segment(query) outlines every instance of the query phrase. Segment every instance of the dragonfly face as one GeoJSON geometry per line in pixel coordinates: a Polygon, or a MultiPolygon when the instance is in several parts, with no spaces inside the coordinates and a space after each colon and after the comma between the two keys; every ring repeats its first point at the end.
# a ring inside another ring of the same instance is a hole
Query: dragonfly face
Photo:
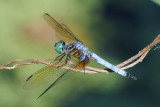
{"type": "Polygon", "coordinates": [[[56,46],[54,46],[57,53],[62,54],[64,53],[63,47],[65,46],[65,42],[61,40],[62,41],[58,41],[55,45],[56,46]]]}

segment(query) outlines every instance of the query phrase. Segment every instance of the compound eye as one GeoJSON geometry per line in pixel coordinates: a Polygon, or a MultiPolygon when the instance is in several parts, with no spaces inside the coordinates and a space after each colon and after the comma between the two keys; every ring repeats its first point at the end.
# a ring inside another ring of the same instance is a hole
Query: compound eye
{"type": "Polygon", "coordinates": [[[62,43],[62,45],[65,45],[65,42],[61,40],[60,43],[62,43]]]}

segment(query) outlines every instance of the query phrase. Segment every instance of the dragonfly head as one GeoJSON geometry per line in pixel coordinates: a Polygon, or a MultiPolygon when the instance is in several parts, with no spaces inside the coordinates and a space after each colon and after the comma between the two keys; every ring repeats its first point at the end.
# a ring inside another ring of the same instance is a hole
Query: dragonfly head
{"type": "Polygon", "coordinates": [[[56,52],[60,54],[64,53],[63,47],[65,44],[65,42],[61,40],[62,41],[58,41],[55,45],[54,47],[55,47],[56,52]]]}

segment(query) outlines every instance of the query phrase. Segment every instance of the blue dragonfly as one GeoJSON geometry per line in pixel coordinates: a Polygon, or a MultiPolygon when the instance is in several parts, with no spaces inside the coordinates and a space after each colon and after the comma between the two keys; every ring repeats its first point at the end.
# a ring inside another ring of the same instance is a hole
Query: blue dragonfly
{"type": "MultiPolygon", "coordinates": [[[[46,13],[44,14],[44,18],[50,26],[54,29],[61,35],[73,41],[74,42],[69,43],[65,43],[65,41],[61,40],[57,42],[54,46],[56,52],[60,54],[60,55],[55,58],[54,62],[57,63],[61,63],[63,58],[65,60],[61,66],[67,65],[68,61],[71,60],[75,62],[77,64],[75,65],[69,65],[69,67],[76,68],[74,67],[79,66],[85,68],[86,64],[88,64],[90,59],[91,59],[104,66],[108,69],[127,78],[132,78],[130,79],[136,80],[136,77],[123,70],[116,66],[108,62],[96,54],[88,50],[88,49],[72,32],[65,24],[60,24],[48,14],[46,13]]],[[[30,76],[26,81],[25,86],[24,84],[24,89],[28,89],[36,87],[42,84],[45,84],[46,81],[50,81],[52,82],[48,88],[41,94],[40,95],[37,99],[47,92],[50,88],[51,88],[56,84],[62,81],[68,77],[71,73],[70,73],[71,71],[63,69],[56,67],[51,66],[47,66],[39,70],[30,76]]]]}

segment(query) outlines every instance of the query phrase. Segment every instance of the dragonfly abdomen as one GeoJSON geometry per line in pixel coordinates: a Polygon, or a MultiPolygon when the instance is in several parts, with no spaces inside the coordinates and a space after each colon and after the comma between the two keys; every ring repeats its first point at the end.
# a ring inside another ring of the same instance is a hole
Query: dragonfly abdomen
{"type": "Polygon", "coordinates": [[[95,53],[88,51],[88,55],[94,60],[100,64],[103,65],[108,68],[121,75],[127,78],[130,78],[135,80],[138,79],[134,76],[125,71],[114,65],[108,62],[97,55],[95,53]]]}

